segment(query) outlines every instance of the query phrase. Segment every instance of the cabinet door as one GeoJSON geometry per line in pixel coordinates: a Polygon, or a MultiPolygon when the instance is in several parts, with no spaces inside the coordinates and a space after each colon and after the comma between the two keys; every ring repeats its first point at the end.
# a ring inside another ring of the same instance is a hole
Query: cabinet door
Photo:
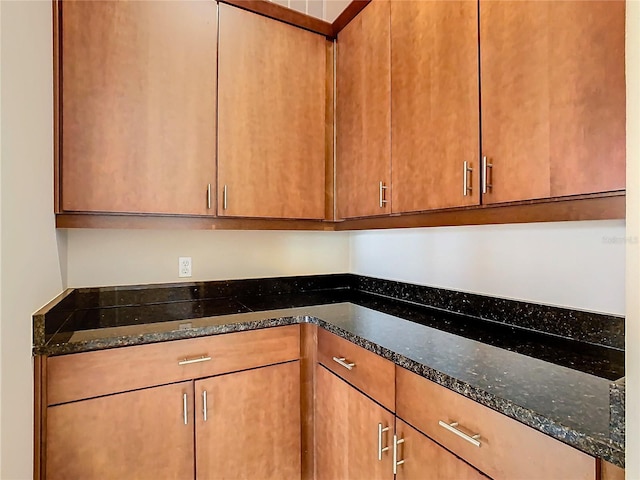
{"type": "Polygon", "coordinates": [[[396,422],[397,438],[405,440],[397,446],[398,456],[398,462],[404,462],[397,466],[397,480],[423,480],[427,478],[442,480],[488,480],[486,476],[465,462],[437,444],[421,433],[403,422],[397,418],[396,422]]]}
{"type": "Polygon", "coordinates": [[[105,2],[61,1],[61,109],[61,207],[62,211],[203,214],[214,213],[207,206],[207,188],[215,181],[216,109],[216,66],[217,10],[214,2],[105,2]]]}
{"type": "Polygon", "coordinates": [[[340,32],[337,37],[336,110],[336,203],[338,218],[346,218],[391,213],[391,203],[387,188],[391,187],[390,104],[390,0],[374,0],[340,32]]]}
{"type": "Polygon", "coordinates": [[[317,365],[316,377],[316,478],[320,480],[359,479],[393,479],[390,444],[392,443],[394,415],[323,367],[317,365]],[[378,456],[379,449],[384,451],[378,456]],[[383,433],[378,429],[386,429],[383,433]]]}
{"type": "Polygon", "coordinates": [[[194,465],[193,415],[193,386],[190,381],[166,386],[157,387],[54,406],[47,409],[46,473],[47,479],[122,479],[126,478],[149,479],[185,479],[193,477],[194,465]],[[187,411],[185,416],[185,394],[187,411]]]}
{"type": "Polygon", "coordinates": [[[214,377],[196,382],[196,475],[198,479],[272,479],[276,480],[299,479],[301,474],[300,371],[299,361],[282,364],[214,377]]]}
{"type": "Polygon", "coordinates": [[[544,2],[536,1],[506,2],[480,0],[480,44],[482,68],[482,136],[483,152],[492,167],[487,170],[490,187],[483,201],[490,203],[608,191],[625,188],[625,91],[624,58],[625,6],[623,1],[588,1],[544,2]]]}
{"type": "Polygon", "coordinates": [[[477,3],[468,1],[391,2],[392,162],[392,212],[406,212],[479,204],[479,112],[477,3]]]}
{"type": "Polygon", "coordinates": [[[219,7],[220,23],[219,46],[219,79],[218,214],[228,216],[320,219],[324,217],[325,179],[325,118],[327,42],[322,36],[221,3],[219,7]]]}

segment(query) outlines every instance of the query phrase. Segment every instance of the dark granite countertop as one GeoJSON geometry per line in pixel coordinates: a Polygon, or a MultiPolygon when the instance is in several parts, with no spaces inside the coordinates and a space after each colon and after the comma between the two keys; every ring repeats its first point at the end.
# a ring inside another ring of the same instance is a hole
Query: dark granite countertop
{"type": "MultiPolygon", "coordinates": [[[[307,322],[314,323],[403,367],[596,457],[624,467],[624,444],[613,440],[610,422],[610,384],[624,375],[624,351],[608,346],[523,327],[515,323],[506,323],[443,310],[437,306],[419,304],[355,288],[338,281],[318,288],[268,288],[258,284],[235,290],[218,285],[216,293],[202,293],[203,287],[191,288],[190,297],[177,292],[182,287],[167,286],[158,298],[150,294],[150,287],[69,290],[34,316],[34,354],[56,355],[307,322]]],[[[609,319],[596,318],[596,322],[610,323],[609,319]]]]}

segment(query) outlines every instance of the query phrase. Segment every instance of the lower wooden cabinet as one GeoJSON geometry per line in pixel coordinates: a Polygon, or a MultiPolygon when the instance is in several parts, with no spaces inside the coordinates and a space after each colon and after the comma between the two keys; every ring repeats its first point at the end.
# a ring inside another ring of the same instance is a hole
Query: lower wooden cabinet
{"type": "Polygon", "coordinates": [[[301,470],[300,407],[300,363],[297,361],[195,381],[196,401],[196,479],[271,479],[275,480],[300,479],[301,470]]]}
{"type": "Polygon", "coordinates": [[[362,479],[393,479],[391,450],[390,446],[393,436],[394,415],[323,367],[318,365],[316,372],[316,480],[362,479]]]}
{"type": "Polygon", "coordinates": [[[400,420],[396,418],[396,436],[398,440],[397,450],[397,480],[422,480],[426,479],[449,480],[488,480],[486,476],[465,462],[437,444],[417,430],[400,420]]]}
{"type": "Polygon", "coordinates": [[[194,461],[193,412],[193,386],[191,381],[74,402],[47,408],[47,433],[46,478],[53,480],[60,479],[184,479],[193,477],[194,461]]]}

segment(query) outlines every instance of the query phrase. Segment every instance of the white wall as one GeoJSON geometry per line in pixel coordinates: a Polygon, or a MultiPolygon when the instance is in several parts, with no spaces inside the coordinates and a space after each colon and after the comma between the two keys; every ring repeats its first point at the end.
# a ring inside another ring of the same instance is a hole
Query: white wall
{"type": "Polygon", "coordinates": [[[629,239],[626,251],[627,259],[626,284],[627,300],[626,323],[626,444],[626,467],[627,479],[640,479],[640,407],[640,334],[640,245],[638,241],[640,237],[640,1],[628,0],[626,4],[627,12],[627,39],[626,43],[627,61],[627,213],[627,235],[629,239]]]}
{"type": "Polygon", "coordinates": [[[607,313],[624,315],[625,221],[578,222],[429,228],[360,232],[351,234],[351,271],[359,274],[431,286],[607,313]]]}
{"type": "Polygon", "coordinates": [[[348,233],[322,232],[234,231],[212,231],[92,230],[73,229],[67,232],[67,265],[68,287],[114,285],[202,280],[230,279],[348,272],[349,264],[348,233]],[[178,279],[178,256],[191,256],[193,264],[193,277],[189,279],[178,279]]]}
{"type": "Polygon", "coordinates": [[[0,359],[2,365],[0,407],[1,452],[0,479],[27,479],[32,477],[32,427],[33,371],[31,355],[31,314],[62,290],[53,214],[52,50],[52,10],[50,1],[19,2],[3,2],[0,28],[1,50],[1,177],[1,271],[2,299],[0,317],[0,359]]]}

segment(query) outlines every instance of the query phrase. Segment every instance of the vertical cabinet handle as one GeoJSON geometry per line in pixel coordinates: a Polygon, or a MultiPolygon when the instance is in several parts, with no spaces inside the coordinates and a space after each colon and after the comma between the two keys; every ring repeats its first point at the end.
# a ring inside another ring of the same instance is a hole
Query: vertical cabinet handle
{"type": "Polygon", "coordinates": [[[472,190],[471,182],[469,180],[470,176],[474,169],[470,166],[468,161],[463,161],[463,195],[468,196],[472,190]]]}
{"type": "Polygon", "coordinates": [[[385,191],[386,191],[388,187],[386,186],[385,185],[383,181],[379,181],[379,206],[380,208],[384,208],[385,204],[388,202],[385,197],[385,191]]]}
{"type": "Polygon", "coordinates": [[[208,411],[207,402],[207,391],[205,390],[204,389],[202,394],[203,398],[203,421],[206,422],[208,417],[207,416],[207,409],[208,411]]]}
{"type": "Polygon", "coordinates": [[[208,184],[207,189],[207,209],[211,209],[211,184],[208,184]]]}
{"type": "Polygon", "coordinates": [[[382,453],[389,450],[389,446],[383,447],[382,442],[383,433],[389,431],[390,428],[388,427],[383,428],[383,427],[382,423],[378,423],[378,461],[382,461],[382,453]]]}
{"type": "Polygon", "coordinates": [[[227,208],[227,195],[228,189],[227,185],[224,185],[223,190],[223,210],[226,210],[227,208]]]}
{"type": "Polygon", "coordinates": [[[187,425],[188,423],[188,411],[187,400],[188,398],[187,393],[184,393],[183,396],[183,416],[184,424],[187,425]]]}
{"type": "Polygon", "coordinates": [[[397,473],[397,467],[405,463],[405,460],[398,460],[398,445],[405,443],[405,439],[398,439],[396,434],[395,436],[394,434],[393,443],[393,474],[396,475],[397,473]]]}
{"type": "Polygon", "coordinates": [[[492,169],[493,165],[492,163],[488,163],[487,156],[483,156],[482,160],[483,164],[483,178],[482,193],[484,194],[488,193],[488,189],[492,189],[492,183],[489,183],[488,176],[489,172],[488,174],[489,169],[492,169]]]}

